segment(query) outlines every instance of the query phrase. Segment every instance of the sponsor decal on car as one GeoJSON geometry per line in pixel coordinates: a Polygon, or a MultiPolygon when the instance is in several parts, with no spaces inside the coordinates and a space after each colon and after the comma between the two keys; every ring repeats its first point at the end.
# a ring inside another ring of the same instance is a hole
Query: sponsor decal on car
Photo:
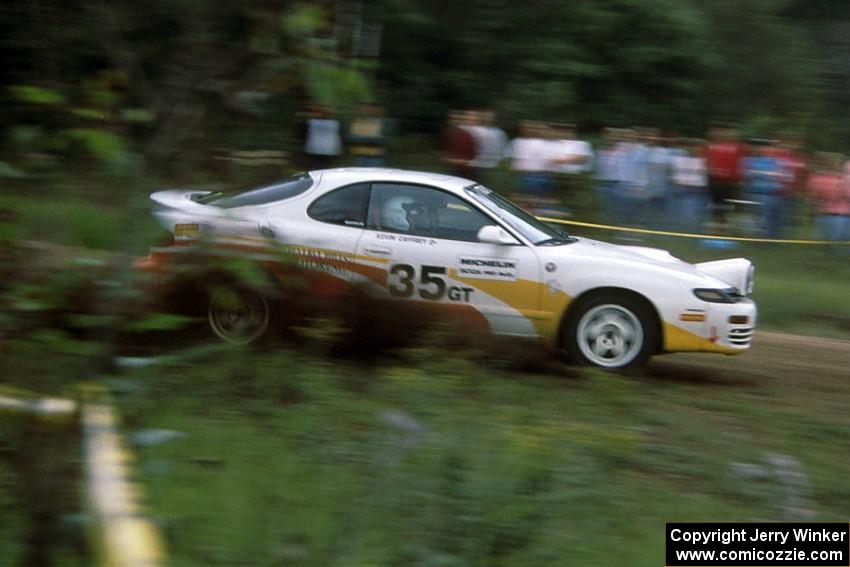
{"type": "Polygon", "coordinates": [[[517,261],[511,259],[473,256],[460,256],[458,262],[459,265],[458,272],[459,277],[469,279],[487,279],[505,281],[517,281],[517,261]]]}
{"type": "Polygon", "coordinates": [[[353,265],[353,259],[350,255],[340,252],[297,246],[289,246],[285,248],[286,253],[293,254],[296,264],[303,268],[326,272],[337,273],[341,274],[351,269],[353,265]]]}
{"type": "Polygon", "coordinates": [[[174,225],[174,235],[180,237],[190,236],[195,235],[199,232],[199,223],[179,223],[174,225]]]}

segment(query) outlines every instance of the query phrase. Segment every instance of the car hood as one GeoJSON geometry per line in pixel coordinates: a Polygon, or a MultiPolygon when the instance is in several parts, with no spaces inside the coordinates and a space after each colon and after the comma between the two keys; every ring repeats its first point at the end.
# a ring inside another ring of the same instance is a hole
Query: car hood
{"type": "Polygon", "coordinates": [[[552,255],[564,259],[577,256],[633,263],[650,266],[661,272],[671,272],[703,279],[707,287],[735,287],[741,290],[746,289],[745,281],[751,271],[751,263],[744,259],[735,259],[695,264],[688,263],[675,257],[665,250],[656,248],[637,246],[622,246],[577,236],[575,242],[567,245],[551,248],[552,255]]]}
{"type": "Polygon", "coordinates": [[[565,246],[561,249],[565,254],[574,255],[590,256],[656,265],[671,269],[693,273],[698,272],[694,266],[671,255],[668,251],[656,248],[637,246],[628,246],[616,245],[601,241],[578,237],[574,243],[565,246]]]}

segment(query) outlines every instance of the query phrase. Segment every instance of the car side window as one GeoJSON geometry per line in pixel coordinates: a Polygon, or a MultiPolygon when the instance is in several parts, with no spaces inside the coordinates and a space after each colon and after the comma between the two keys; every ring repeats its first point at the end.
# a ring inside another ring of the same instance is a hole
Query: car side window
{"type": "Polygon", "coordinates": [[[361,183],[334,190],[316,199],[308,208],[307,212],[310,217],[319,221],[334,224],[357,227],[365,227],[366,210],[369,194],[369,184],[361,183]]]}
{"type": "Polygon", "coordinates": [[[495,223],[488,217],[459,198],[446,192],[420,185],[389,183],[373,183],[367,225],[370,229],[445,239],[478,242],[477,235],[481,227],[495,223]]]}

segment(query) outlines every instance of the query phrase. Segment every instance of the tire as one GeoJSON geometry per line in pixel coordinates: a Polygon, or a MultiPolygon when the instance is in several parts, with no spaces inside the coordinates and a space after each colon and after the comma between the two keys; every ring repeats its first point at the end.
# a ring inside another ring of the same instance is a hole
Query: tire
{"type": "Polygon", "coordinates": [[[209,325],[213,332],[221,339],[228,343],[243,345],[253,342],[261,338],[269,328],[271,316],[268,302],[261,294],[243,287],[226,286],[214,290],[210,294],[207,312],[209,325]]]}
{"type": "Polygon", "coordinates": [[[568,313],[562,336],[562,345],[568,357],[575,363],[581,365],[591,365],[614,370],[633,369],[643,366],[657,350],[660,339],[656,316],[653,310],[645,301],[631,295],[606,293],[593,296],[583,300],[568,313]]]}

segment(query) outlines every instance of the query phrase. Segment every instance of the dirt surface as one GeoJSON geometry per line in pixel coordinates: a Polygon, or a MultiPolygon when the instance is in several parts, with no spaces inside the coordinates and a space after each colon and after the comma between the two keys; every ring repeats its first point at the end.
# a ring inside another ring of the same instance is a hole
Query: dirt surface
{"type": "Polygon", "coordinates": [[[683,380],[695,382],[760,383],[766,380],[803,380],[822,383],[840,379],[850,383],[850,341],[757,331],[751,349],[745,353],[733,356],[719,356],[715,354],[677,354],[655,357],[645,372],[651,377],[662,379],[683,380]]]}

